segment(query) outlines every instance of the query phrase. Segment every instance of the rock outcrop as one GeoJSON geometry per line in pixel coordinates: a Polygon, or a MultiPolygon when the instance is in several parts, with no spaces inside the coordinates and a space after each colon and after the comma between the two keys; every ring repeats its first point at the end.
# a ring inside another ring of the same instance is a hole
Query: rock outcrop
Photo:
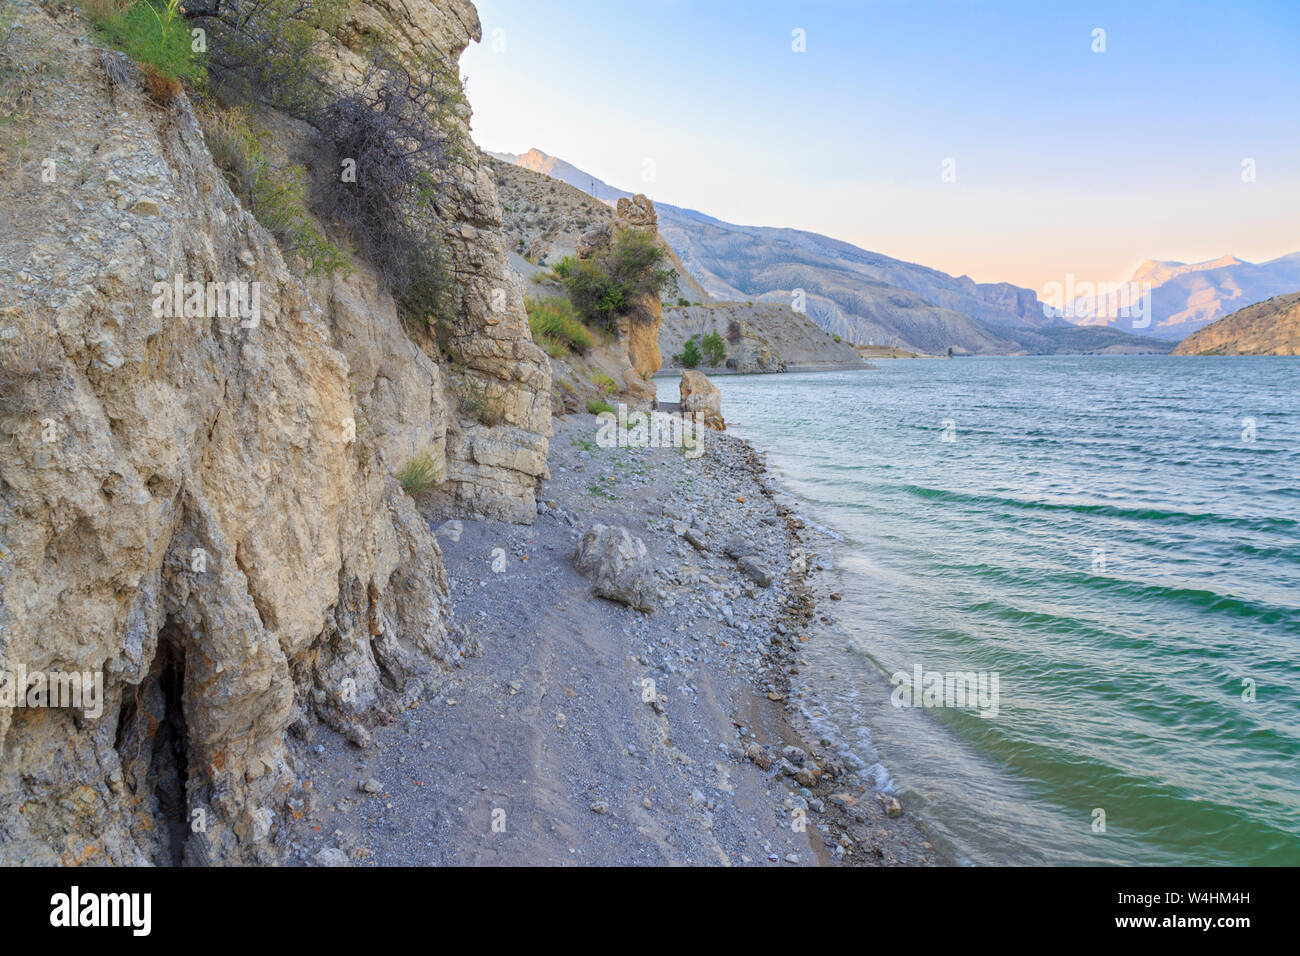
{"type": "Polygon", "coordinates": [[[721,394],[704,373],[686,369],[682,374],[679,387],[680,401],[680,411],[685,415],[698,415],[705,426],[713,430],[720,431],[725,430],[725,422],[721,413],[721,394]]]}
{"type": "MultiPolygon", "coordinates": [[[[662,319],[662,304],[658,296],[641,296],[634,301],[628,314],[620,319],[618,341],[627,351],[627,366],[623,371],[622,390],[635,401],[653,402],[656,390],[650,379],[662,364],[662,356],[658,348],[658,334],[662,319]]],[[[657,219],[652,202],[642,194],[631,199],[619,198],[613,221],[593,229],[584,235],[577,248],[577,259],[591,258],[609,247],[617,233],[624,229],[640,229],[657,237],[657,219]]]]}
{"type": "MultiPolygon", "coordinates": [[[[641,298],[634,303],[632,312],[628,318],[628,350],[630,362],[635,372],[644,379],[649,379],[662,365],[662,357],[657,344],[659,328],[662,322],[662,305],[659,296],[641,298]]],[[[615,226],[640,229],[658,237],[658,220],[652,202],[642,194],[631,199],[621,198],[617,201],[615,226]]]]}
{"type": "MultiPolygon", "coordinates": [[[[75,16],[55,20],[32,0],[14,0],[21,26],[59,61],[23,131],[31,147],[17,175],[0,180],[0,287],[4,292],[0,410],[0,673],[91,674],[102,680],[102,706],[0,706],[0,863],[273,863],[294,787],[292,733],[308,738],[321,720],[364,745],[370,728],[399,714],[473,648],[452,626],[440,550],[428,523],[392,475],[413,457],[426,456],[445,472],[436,507],[487,517],[532,521],[549,436],[549,365],[529,338],[520,291],[503,266],[495,191],[484,169],[465,164],[447,174],[438,203],[459,295],[447,346],[458,368],[445,366],[436,344],[410,337],[365,262],[348,278],[303,282],[289,270],[274,240],[238,202],[215,167],[186,97],[162,109],[148,98],[134,66],[119,64],[132,83],[116,87],[75,16]],[[473,421],[456,402],[456,382],[469,380],[498,399],[499,425],[473,421]],[[232,281],[257,308],[212,310],[232,281]],[[201,288],[193,310],[169,292],[177,278],[201,288]]],[[[469,2],[352,4],[348,22],[359,36],[377,24],[406,52],[433,46],[454,60],[480,28],[469,2]]]]}

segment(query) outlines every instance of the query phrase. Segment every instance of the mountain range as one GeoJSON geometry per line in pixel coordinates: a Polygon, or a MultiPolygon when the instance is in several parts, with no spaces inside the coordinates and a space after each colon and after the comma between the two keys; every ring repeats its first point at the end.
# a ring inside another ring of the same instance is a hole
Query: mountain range
{"type": "MultiPolygon", "coordinates": [[[[691,209],[656,201],[660,231],[694,279],[716,300],[782,303],[804,308],[808,317],[824,329],[857,344],[899,347],[930,353],[999,354],[1098,352],[1167,352],[1184,336],[1243,305],[1300,288],[1300,253],[1257,265],[1230,257],[1195,265],[1155,261],[1144,263],[1130,282],[1151,282],[1151,323],[1092,309],[1059,310],[1045,305],[1036,291],[1009,283],[983,283],[862,249],[846,242],[803,230],[733,224],[691,209]]],[[[494,157],[561,180],[608,204],[631,195],[554,156],[533,148],[524,154],[490,153],[494,157]]]]}
{"type": "Polygon", "coordinates": [[[1071,319],[1080,325],[1103,326],[1178,341],[1225,316],[1252,304],[1300,290],[1300,256],[1298,252],[1260,263],[1252,263],[1230,255],[1198,263],[1146,260],[1127,282],[1129,286],[1151,285],[1151,322],[1146,326],[1144,316],[1123,315],[1114,301],[1107,307],[1074,300],[1071,319]]]}

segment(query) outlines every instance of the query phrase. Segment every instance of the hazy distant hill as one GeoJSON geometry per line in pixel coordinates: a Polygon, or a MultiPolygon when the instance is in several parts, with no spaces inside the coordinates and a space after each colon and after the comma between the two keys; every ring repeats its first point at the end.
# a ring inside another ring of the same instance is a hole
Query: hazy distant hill
{"type": "MultiPolygon", "coordinates": [[[[991,354],[1070,351],[1168,351],[1169,345],[1107,329],[1079,329],[1059,318],[1047,318],[1036,292],[1007,283],[982,283],[861,249],[845,242],[802,230],[735,225],[695,211],[656,201],[660,231],[693,277],[717,300],[795,303],[797,290],[802,290],[808,317],[825,329],[854,343],[896,346],[930,353],[955,352],[991,354]]],[[[557,178],[609,203],[629,195],[566,162],[535,149],[521,155],[494,153],[497,158],[557,178]]]]}
{"type": "MultiPolygon", "coordinates": [[[[1175,342],[1237,309],[1300,289],[1300,252],[1257,264],[1228,255],[1212,260],[1193,264],[1148,260],[1130,278],[1129,283],[1151,282],[1151,324],[1136,331],[1175,342]]],[[[1075,323],[1087,326],[1104,326],[1133,332],[1133,316],[1116,316],[1115,309],[1085,310],[1076,306],[1075,323]]]]}
{"type": "Polygon", "coordinates": [[[1175,355],[1300,355],[1300,291],[1248,306],[1199,330],[1180,343],[1174,350],[1175,355]]]}

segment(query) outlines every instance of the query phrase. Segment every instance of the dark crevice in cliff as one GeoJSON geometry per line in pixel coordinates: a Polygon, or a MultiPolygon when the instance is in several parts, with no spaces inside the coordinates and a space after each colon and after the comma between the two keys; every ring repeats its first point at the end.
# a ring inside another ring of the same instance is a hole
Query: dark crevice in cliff
{"type": "Polygon", "coordinates": [[[185,632],[182,626],[170,619],[159,634],[158,648],[146,678],[126,694],[119,715],[115,744],[127,783],[139,802],[139,829],[151,845],[154,862],[159,865],[181,865],[188,831],[187,781],[188,775],[188,732],[183,703],[185,683],[185,632]]]}

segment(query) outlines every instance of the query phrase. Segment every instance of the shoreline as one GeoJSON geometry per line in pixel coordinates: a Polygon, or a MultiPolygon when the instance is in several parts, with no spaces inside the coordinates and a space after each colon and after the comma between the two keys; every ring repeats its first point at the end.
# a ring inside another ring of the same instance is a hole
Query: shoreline
{"type": "Polygon", "coordinates": [[[736,436],[707,432],[703,456],[691,460],[675,449],[598,448],[594,415],[558,417],[534,526],[460,520],[439,525],[457,623],[483,650],[394,726],[375,728],[370,746],[361,751],[321,726],[297,747],[301,778],[289,805],[298,809],[285,846],[288,862],[309,865],[501,864],[506,865],[931,865],[948,863],[909,814],[876,790],[854,756],[817,737],[802,713],[802,693],[792,686],[803,644],[817,637],[819,562],[830,542],[799,517],[795,500],[775,484],[761,452],[736,436]],[[571,563],[580,531],[598,523],[623,525],[644,542],[655,569],[658,608],[649,615],[595,596],[571,563]],[[737,535],[748,542],[772,577],[767,588],[743,574],[727,551],[737,535]]]}
{"type": "MultiPolygon", "coordinates": [[[[804,373],[878,370],[878,367],[865,362],[860,363],[836,363],[796,366],[790,366],[780,370],[748,369],[744,370],[716,367],[689,369],[690,371],[698,371],[708,376],[725,376],[748,375],[761,376],[804,373]]],[[[680,378],[681,374],[688,369],[674,365],[664,365],[651,376],[651,380],[675,378],[680,378]]]]}

